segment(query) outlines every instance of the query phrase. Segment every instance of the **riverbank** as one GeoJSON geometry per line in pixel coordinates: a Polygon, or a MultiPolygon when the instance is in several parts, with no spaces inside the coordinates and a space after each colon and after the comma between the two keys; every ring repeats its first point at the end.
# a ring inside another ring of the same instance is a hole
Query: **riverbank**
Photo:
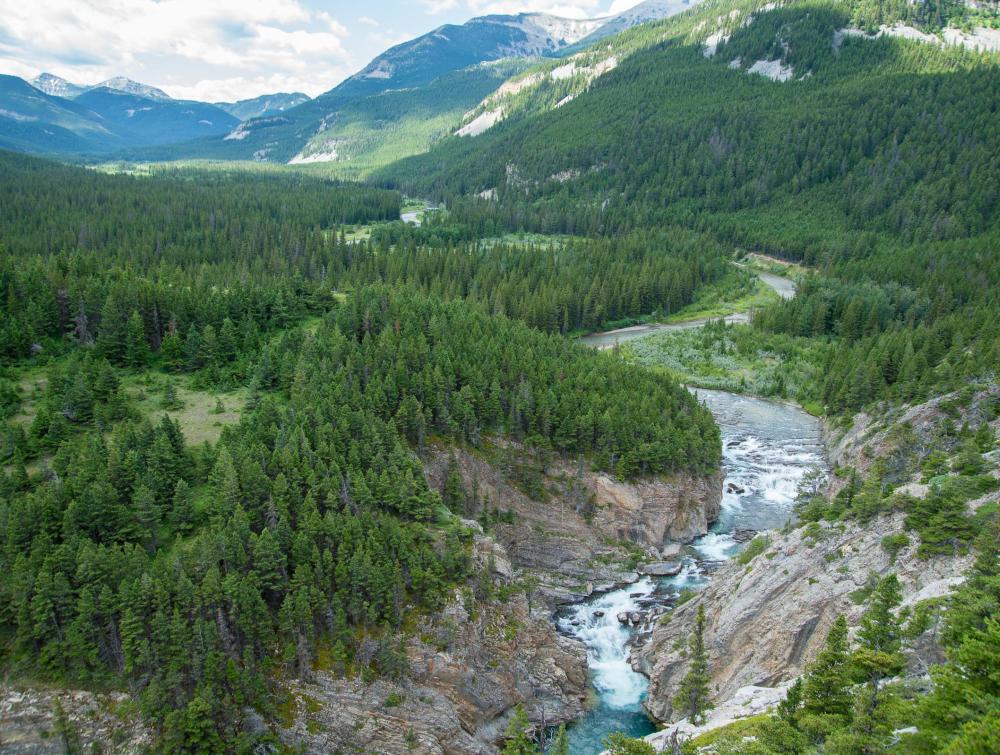
{"type": "MultiPolygon", "coordinates": [[[[708,323],[721,320],[727,323],[749,323],[753,309],[783,299],[789,299],[795,295],[796,284],[793,280],[776,275],[770,272],[753,269],[759,283],[755,291],[732,301],[721,300],[710,294],[703,294],[698,301],[675,314],[658,322],[640,323],[615,329],[583,335],[578,338],[579,342],[600,350],[607,349],[658,333],[672,333],[700,328],[708,323]]],[[[740,263],[734,263],[737,267],[744,268],[740,263]]]]}
{"type": "Polygon", "coordinates": [[[603,750],[603,738],[615,731],[624,731],[632,736],[643,736],[653,731],[648,713],[660,710],[647,701],[649,667],[639,662],[658,627],[672,621],[673,611],[694,593],[711,583],[713,573],[737,555],[756,531],[782,528],[791,517],[798,488],[813,469],[826,470],[820,422],[793,404],[717,391],[695,391],[713,413],[722,431],[724,475],[721,508],[708,533],[676,548],[671,558],[677,562],[677,572],[670,576],[641,578],[637,583],[586,600],[557,616],[558,628],[584,643],[597,703],[569,728],[573,753],[595,755],[603,750]]]}

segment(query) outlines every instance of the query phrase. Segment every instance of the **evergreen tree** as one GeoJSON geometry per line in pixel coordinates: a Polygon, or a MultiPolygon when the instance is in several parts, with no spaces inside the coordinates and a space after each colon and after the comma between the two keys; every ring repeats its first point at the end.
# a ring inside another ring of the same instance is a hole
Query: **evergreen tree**
{"type": "Polygon", "coordinates": [[[140,369],[148,365],[150,358],[150,350],[146,336],[144,323],[138,311],[133,311],[127,322],[125,340],[124,365],[134,369],[140,369]]]}
{"type": "Polygon", "coordinates": [[[706,713],[714,706],[711,700],[709,687],[710,677],[707,654],[704,643],[705,614],[703,604],[699,604],[694,628],[689,641],[689,670],[680,684],[674,704],[692,724],[699,725],[704,722],[706,713]]]}
{"type": "Polygon", "coordinates": [[[526,713],[521,706],[516,706],[506,729],[502,755],[537,755],[539,750],[535,743],[528,733],[530,722],[526,713]]]}
{"type": "Polygon", "coordinates": [[[800,726],[816,741],[822,739],[826,734],[846,724],[850,717],[851,706],[848,646],[848,629],[845,617],[839,614],[827,636],[824,647],[815,660],[807,669],[802,692],[802,712],[800,716],[800,726]]]}
{"type": "Polygon", "coordinates": [[[549,748],[548,755],[570,755],[569,738],[564,724],[559,727],[556,735],[549,748]]]}

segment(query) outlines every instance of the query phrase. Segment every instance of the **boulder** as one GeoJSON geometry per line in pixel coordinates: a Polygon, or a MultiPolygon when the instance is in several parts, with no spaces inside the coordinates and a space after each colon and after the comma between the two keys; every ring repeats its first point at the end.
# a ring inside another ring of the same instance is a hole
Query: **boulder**
{"type": "Polygon", "coordinates": [[[682,563],[678,561],[665,561],[649,563],[641,567],[641,572],[646,575],[651,576],[675,576],[681,572],[682,568],[682,563]]]}

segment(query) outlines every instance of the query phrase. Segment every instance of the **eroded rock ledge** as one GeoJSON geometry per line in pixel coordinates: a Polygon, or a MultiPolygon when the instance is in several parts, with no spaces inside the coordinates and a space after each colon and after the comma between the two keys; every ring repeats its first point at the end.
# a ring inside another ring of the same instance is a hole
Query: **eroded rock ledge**
{"type": "Polygon", "coordinates": [[[569,460],[556,460],[549,465],[544,480],[548,500],[536,501],[511,484],[499,470],[480,457],[461,450],[441,448],[428,452],[424,466],[431,485],[441,490],[451,459],[455,458],[467,489],[475,489],[481,502],[513,512],[515,521],[496,525],[496,538],[504,545],[514,566],[535,573],[543,582],[539,595],[552,607],[560,603],[575,602],[594,592],[635,581],[635,560],[655,561],[676,556],[678,542],[687,542],[707,532],[710,524],[717,518],[721,507],[723,472],[700,476],[685,473],[628,483],[589,470],[569,460]]]}
{"type": "MultiPolygon", "coordinates": [[[[960,582],[971,561],[971,556],[920,559],[916,557],[917,541],[915,534],[893,562],[881,543],[882,537],[902,532],[904,515],[883,516],[863,526],[854,523],[824,524],[800,528],[786,535],[770,532],[771,544],[746,566],[732,560],[714,574],[711,584],[695,598],[675,609],[669,619],[656,627],[649,642],[632,657],[633,668],[649,676],[651,684],[645,707],[656,720],[667,722],[677,718],[670,704],[689,665],[684,653],[699,604],[704,604],[706,615],[705,639],[710,661],[713,695],[718,702],[731,699],[740,688],[752,686],[774,687],[801,674],[805,665],[816,656],[835,617],[842,612],[854,627],[865,607],[851,597],[868,584],[872,574],[880,577],[895,571],[903,587],[904,605],[947,593],[960,582]]],[[[924,650],[929,657],[911,659],[915,666],[939,660],[932,642],[924,650]]]]}

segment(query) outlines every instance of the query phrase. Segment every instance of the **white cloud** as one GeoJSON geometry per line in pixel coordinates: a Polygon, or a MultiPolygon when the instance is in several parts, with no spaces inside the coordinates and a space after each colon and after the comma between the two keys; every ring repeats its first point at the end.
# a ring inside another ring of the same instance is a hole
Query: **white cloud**
{"type": "Polygon", "coordinates": [[[446,11],[455,9],[459,4],[458,0],[419,0],[425,9],[426,13],[432,15],[436,15],[446,11]]]}
{"type": "Polygon", "coordinates": [[[566,0],[467,0],[468,8],[477,15],[494,14],[512,14],[526,12],[539,12],[566,18],[592,18],[605,15],[605,3],[597,0],[580,0],[576,2],[566,2],[566,0]]]}
{"type": "Polygon", "coordinates": [[[379,22],[373,18],[366,16],[361,16],[356,20],[362,24],[374,27],[380,26],[379,22]]]}
{"type": "Polygon", "coordinates": [[[314,12],[295,0],[33,0],[0,0],[0,70],[28,77],[45,70],[85,84],[122,74],[163,88],[173,96],[187,97],[203,91],[219,99],[236,99],[263,94],[271,83],[286,82],[313,96],[330,88],[357,66],[346,47],[347,28],[325,11],[314,12]],[[224,85],[234,87],[228,94],[220,90],[224,85]]]}
{"type": "Polygon", "coordinates": [[[614,0],[608,12],[609,15],[616,15],[632,8],[640,4],[644,0],[614,0]]]}

